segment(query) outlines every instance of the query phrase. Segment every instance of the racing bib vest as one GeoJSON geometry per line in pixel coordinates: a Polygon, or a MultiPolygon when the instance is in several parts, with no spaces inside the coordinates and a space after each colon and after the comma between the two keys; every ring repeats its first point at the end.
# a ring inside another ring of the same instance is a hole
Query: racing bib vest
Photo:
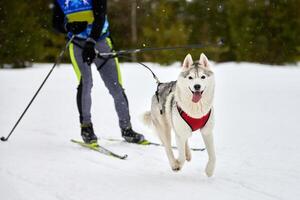
{"type": "MultiPolygon", "coordinates": [[[[82,21],[87,21],[88,25],[86,29],[82,32],[76,35],[78,37],[84,39],[88,38],[90,34],[92,29],[92,25],[94,21],[94,17],[92,7],[92,0],[57,0],[58,3],[64,13],[66,17],[65,21],[67,22],[82,21]]],[[[108,30],[109,24],[106,15],[106,17],[102,30],[101,34],[102,34],[99,39],[108,35],[108,30]]],[[[72,37],[72,33],[68,33],[68,37],[72,37]]]]}

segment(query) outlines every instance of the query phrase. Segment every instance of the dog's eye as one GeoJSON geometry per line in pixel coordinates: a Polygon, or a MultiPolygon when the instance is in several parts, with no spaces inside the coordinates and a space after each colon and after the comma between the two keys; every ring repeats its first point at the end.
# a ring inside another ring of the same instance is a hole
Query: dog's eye
{"type": "Polygon", "coordinates": [[[203,75],[202,74],[201,79],[205,79],[206,77],[207,76],[203,75]]]}
{"type": "Polygon", "coordinates": [[[194,78],[191,76],[189,76],[188,79],[192,80],[194,78]]]}

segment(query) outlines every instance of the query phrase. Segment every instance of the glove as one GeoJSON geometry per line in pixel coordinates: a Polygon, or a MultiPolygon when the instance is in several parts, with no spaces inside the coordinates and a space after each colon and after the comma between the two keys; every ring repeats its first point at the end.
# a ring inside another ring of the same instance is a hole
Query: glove
{"type": "Polygon", "coordinates": [[[88,38],[86,41],[85,45],[84,45],[82,53],[82,57],[84,62],[87,62],[88,65],[92,65],[91,64],[95,58],[96,56],[95,50],[94,47],[95,49],[95,44],[96,42],[92,39],[88,38]]]}
{"type": "Polygon", "coordinates": [[[88,23],[85,21],[77,21],[73,22],[67,23],[65,27],[67,31],[72,33],[74,34],[78,34],[84,31],[87,27],[88,23]]]}

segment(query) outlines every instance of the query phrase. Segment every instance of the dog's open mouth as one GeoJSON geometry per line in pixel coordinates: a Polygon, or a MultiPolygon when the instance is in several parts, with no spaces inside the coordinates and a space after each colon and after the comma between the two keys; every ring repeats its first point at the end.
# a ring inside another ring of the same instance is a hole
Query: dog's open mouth
{"type": "Polygon", "coordinates": [[[191,91],[193,95],[192,100],[194,103],[198,103],[202,97],[202,95],[204,91],[205,90],[199,91],[201,90],[197,91],[192,91],[190,88],[190,92],[191,91]]]}

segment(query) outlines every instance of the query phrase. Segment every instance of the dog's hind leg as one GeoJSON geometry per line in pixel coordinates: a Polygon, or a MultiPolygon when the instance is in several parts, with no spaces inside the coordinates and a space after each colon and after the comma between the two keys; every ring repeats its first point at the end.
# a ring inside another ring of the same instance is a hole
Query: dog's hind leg
{"type": "Polygon", "coordinates": [[[191,161],[191,153],[190,148],[188,144],[188,141],[186,141],[185,147],[185,151],[186,159],[187,161],[191,161]]]}

